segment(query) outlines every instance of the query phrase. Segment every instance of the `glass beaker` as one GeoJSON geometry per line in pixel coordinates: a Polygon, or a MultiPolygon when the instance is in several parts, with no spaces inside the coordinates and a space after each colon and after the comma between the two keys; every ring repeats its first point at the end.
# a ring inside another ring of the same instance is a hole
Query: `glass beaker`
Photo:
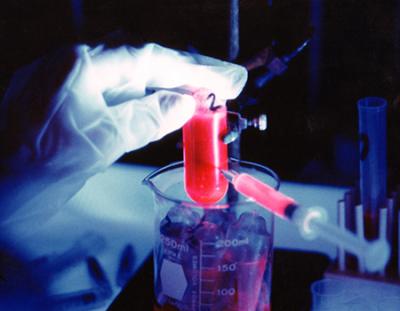
{"type": "MultiPolygon", "coordinates": [[[[154,269],[154,283],[155,303],[154,310],[205,311],[270,311],[270,301],[274,216],[266,210],[233,190],[229,190],[223,199],[215,204],[199,204],[191,201],[185,193],[183,176],[184,172],[183,162],[171,164],[152,173],[144,179],[143,183],[150,187],[154,194],[156,214],[155,222],[154,269]]],[[[237,171],[250,174],[278,189],[279,180],[276,174],[266,167],[254,163],[230,159],[237,171]]]]}

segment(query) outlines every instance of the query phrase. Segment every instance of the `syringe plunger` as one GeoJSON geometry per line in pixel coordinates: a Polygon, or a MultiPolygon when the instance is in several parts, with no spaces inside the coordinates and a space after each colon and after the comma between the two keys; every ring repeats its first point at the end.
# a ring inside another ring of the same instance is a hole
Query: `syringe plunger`
{"type": "Polygon", "coordinates": [[[347,230],[344,230],[327,222],[326,211],[320,207],[314,207],[306,208],[298,207],[293,215],[292,220],[298,227],[303,237],[307,239],[311,239],[318,237],[324,240],[340,247],[358,256],[359,258],[363,258],[367,270],[371,272],[375,272],[380,270],[385,267],[390,256],[390,246],[386,240],[380,239],[370,242],[362,238],[347,230]]]}

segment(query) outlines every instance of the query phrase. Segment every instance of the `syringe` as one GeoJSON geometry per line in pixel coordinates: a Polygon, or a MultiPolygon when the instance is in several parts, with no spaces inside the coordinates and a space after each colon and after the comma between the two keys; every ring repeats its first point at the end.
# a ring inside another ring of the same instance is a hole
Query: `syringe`
{"type": "Polygon", "coordinates": [[[326,210],[320,207],[314,207],[304,208],[297,204],[294,199],[287,196],[248,174],[236,172],[232,170],[226,171],[221,172],[233,185],[236,190],[243,195],[252,199],[258,204],[270,211],[275,215],[292,222],[297,226],[302,236],[306,239],[312,239],[319,237],[344,249],[364,259],[366,268],[369,272],[375,272],[385,267],[389,258],[390,252],[390,248],[387,241],[381,239],[373,241],[368,241],[357,236],[351,232],[328,223],[326,210]]]}

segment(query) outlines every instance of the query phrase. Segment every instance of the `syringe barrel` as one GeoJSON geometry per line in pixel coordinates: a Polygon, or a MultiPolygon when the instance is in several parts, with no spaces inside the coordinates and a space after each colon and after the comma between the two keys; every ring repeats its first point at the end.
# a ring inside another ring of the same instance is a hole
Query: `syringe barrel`
{"type": "Polygon", "coordinates": [[[259,204],[264,207],[275,215],[284,218],[288,218],[287,212],[290,207],[296,205],[295,201],[291,198],[276,190],[272,187],[266,184],[246,173],[239,174],[234,174],[232,182],[236,190],[245,196],[252,199],[259,204]]]}

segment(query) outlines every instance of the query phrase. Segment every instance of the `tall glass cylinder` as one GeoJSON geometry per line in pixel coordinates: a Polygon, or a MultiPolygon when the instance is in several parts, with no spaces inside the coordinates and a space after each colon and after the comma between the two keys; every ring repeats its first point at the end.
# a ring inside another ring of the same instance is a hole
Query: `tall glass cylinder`
{"type": "Polygon", "coordinates": [[[361,202],[363,206],[366,224],[366,235],[371,238],[375,238],[377,234],[377,228],[379,221],[379,208],[385,207],[386,201],[387,173],[387,145],[386,130],[387,123],[386,119],[387,107],[387,103],[385,99],[377,97],[368,97],[358,100],[359,124],[360,146],[360,180],[361,202]]]}

